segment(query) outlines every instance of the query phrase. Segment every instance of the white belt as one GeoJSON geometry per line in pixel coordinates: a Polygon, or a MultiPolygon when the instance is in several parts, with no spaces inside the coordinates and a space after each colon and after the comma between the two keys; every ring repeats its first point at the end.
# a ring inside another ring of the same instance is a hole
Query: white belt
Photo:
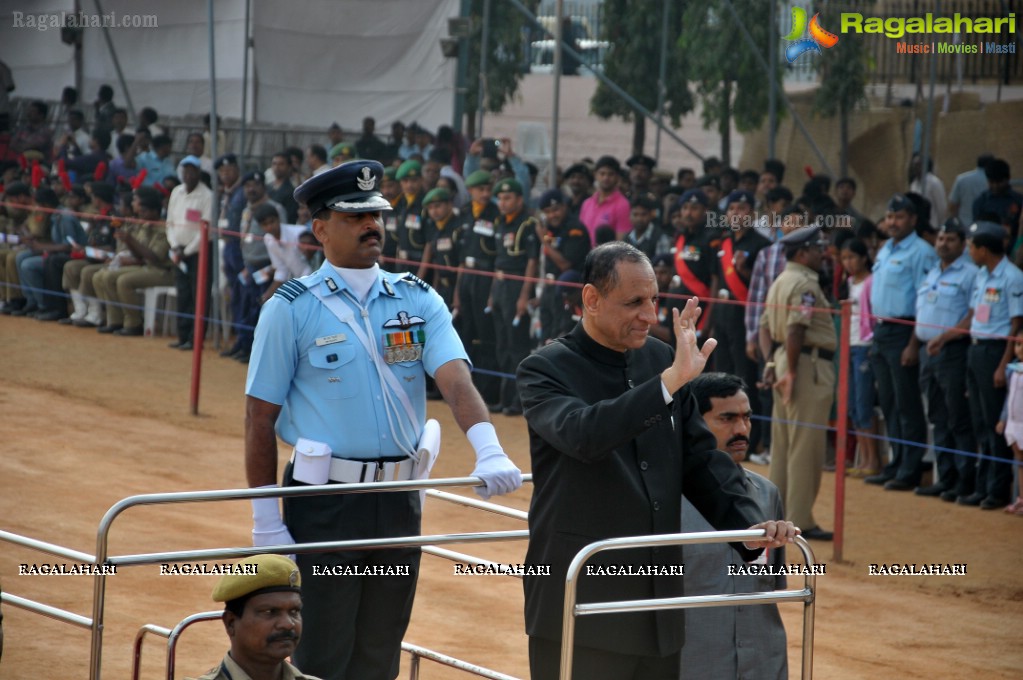
{"type": "MultiPolygon", "coordinates": [[[[329,471],[329,481],[343,483],[354,483],[396,481],[408,481],[415,478],[416,468],[416,461],[411,458],[399,461],[388,462],[378,461],[363,461],[344,459],[332,456],[329,471]]],[[[295,455],[294,450],[291,457],[291,463],[295,462],[295,455]]]]}

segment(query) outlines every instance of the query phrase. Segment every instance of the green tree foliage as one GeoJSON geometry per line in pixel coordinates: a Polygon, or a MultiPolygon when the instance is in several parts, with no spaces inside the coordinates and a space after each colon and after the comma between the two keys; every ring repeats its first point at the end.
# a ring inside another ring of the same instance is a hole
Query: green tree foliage
{"type": "MultiPolygon", "coordinates": [[[[525,58],[525,36],[529,33],[523,30],[528,23],[518,9],[510,3],[499,0],[490,0],[486,71],[484,82],[484,98],[483,107],[485,113],[499,113],[516,94],[523,75],[523,66],[525,58]]],[[[466,101],[466,112],[470,137],[475,134],[475,122],[478,111],[482,46],[484,0],[472,0],[470,11],[472,30],[469,40],[469,50],[466,101]]],[[[522,0],[523,4],[535,14],[539,0],[522,0]]]]}
{"type": "MultiPolygon", "coordinates": [[[[743,132],[758,129],[764,122],[768,109],[769,81],[723,0],[687,0],[685,4],[682,35],[677,44],[678,57],[688,64],[690,78],[696,85],[696,91],[702,103],[702,117],[705,130],[716,125],[722,138],[721,158],[726,164],[730,164],[730,124],[734,120],[736,129],[743,132]]],[[[767,57],[770,31],[769,2],[762,0],[730,0],[761,54],[767,57]]]]}
{"type": "MultiPolygon", "coordinates": [[[[693,99],[688,86],[684,56],[672,48],[681,33],[679,4],[677,0],[604,0],[601,37],[611,43],[604,61],[604,74],[649,111],[656,113],[658,102],[658,85],[661,55],[661,41],[665,1],[669,2],[665,113],[673,126],[678,127],[682,116],[693,109],[693,99]]],[[[606,119],[616,116],[634,122],[633,153],[642,153],[645,140],[645,119],[620,97],[604,85],[600,83],[591,101],[591,110],[596,116],[606,119]]]]}
{"type": "MultiPolygon", "coordinates": [[[[834,47],[822,51],[821,55],[814,55],[815,67],[820,77],[820,86],[817,91],[814,103],[814,112],[826,117],[840,116],[840,174],[844,176],[848,174],[847,160],[849,115],[857,106],[866,101],[865,91],[871,58],[863,40],[843,36],[834,47]]],[[[825,27],[836,27],[840,25],[840,17],[843,12],[864,12],[872,4],[861,0],[839,0],[825,3],[820,9],[820,24],[825,27]]]]}

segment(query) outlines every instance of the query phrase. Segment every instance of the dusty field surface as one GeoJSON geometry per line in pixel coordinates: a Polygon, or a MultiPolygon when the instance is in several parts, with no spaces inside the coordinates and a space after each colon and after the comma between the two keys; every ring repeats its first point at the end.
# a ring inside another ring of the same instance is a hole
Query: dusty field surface
{"type": "MultiPolygon", "coordinates": [[[[25,319],[0,317],[0,529],[92,553],[99,519],[115,501],[137,493],[243,487],[242,430],[244,367],[206,350],[199,418],[188,414],[190,355],[166,348],[165,338],[122,338],[25,319]]],[[[826,574],[818,578],[814,669],[817,678],[1019,678],[1023,662],[1019,632],[1023,627],[1023,519],[891,492],[850,480],[847,493],[845,563],[835,562],[830,544],[813,544],[819,561],[826,564],[826,574]],[[965,563],[967,575],[940,577],[869,576],[870,563],[965,563]]],[[[527,674],[521,583],[506,576],[454,576],[452,563],[427,555],[408,641],[523,678],[527,674]]],[[[209,598],[214,576],[161,576],[157,566],[123,568],[108,581],[103,677],[129,678],[132,637],[147,622],[170,627],[189,614],[215,608],[209,598]]],[[[113,554],[249,544],[250,516],[248,502],[133,508],[115,522],[110,546],[113,554]]],[[[1,679],[88,677],[89,633],[11,606],[4,606],[5,653],[0,668],[1,679]]],[[[0,577],[5,592],[90,615],[91,577],[18,575],[19,565],[66,561],[5,543],[0,549],[0,577]]],[[[220,623],[205,623],[186,631],[178,655],[178,677],[200,674],[216,663],[228,645],[220,623]]],[[[430,500],[424,511],[425,533],[520,529],[522,523],[430,500]]],[[[471,451],[441,403],[430,403],[447,436],[434,477],[462,476],[471,470],[471,451]]],[[[506,450],[525,471],[529,462],[524,420],[498,416],[496,424],[506,450]]],[[[792,678],[798,677],[802,607],[792,604],[781,607],[789,636],[792,678]]],[[[501,561],[518,562],[525,551],[522,542],[452,548],[501,561]]],[[[159,678],[165,647],[153,638],[145,648],[143,678],[159,678]]],[[[834,476],[826,473],[816,512],[826,527],[832,524],[834,476]]],[[[423,662],[422,678],[467,677],[454,671],[423,662]]],[[[521,510],[528,507],[528,486],[501,502],[521,510]]]]}

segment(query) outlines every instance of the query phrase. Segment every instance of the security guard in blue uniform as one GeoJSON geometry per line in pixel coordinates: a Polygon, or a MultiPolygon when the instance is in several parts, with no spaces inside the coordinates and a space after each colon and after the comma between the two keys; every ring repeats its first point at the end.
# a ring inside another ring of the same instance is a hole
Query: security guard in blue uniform
{"type": "MultiPolygon", "coordinates": [[[[305,182],[295,192],[297,200],[307,204],[313,217],[313,232],[323,247],[326,261],[316,273],[283,284],[261,310],[246,386],[246,474],[252,487],[274,486],[277,481],[277,436],[297,448],[282,477],[285,485],[405,480],[423,475],[417,449],[426,416],[425,377],[431,374],[477,454],[475,475],[486,484],[476,491],[485,497],[512,491],[521,484],[521,473],[502,451],[484,403],[472,385],[466,354],[452,326],[450,313],[439,295],[414,275],[382,272],[377,264],[383,242],[382,212],[391,207],[378,191],[384,168],[376,161],[360,160],[342,164],[305,182]]],[[[398,674],[400,645],[411,611],[419,564],[418,548],[298,555],[306,603],[303,614],[307,632],[292,658],[301,669],[329,680],[391,680],[398,674]],[[390,570],[389,575],[323,576],[340,566],[390,570]]],[[[420,494],[413,492],[304,497],[285,500],[283,522],[275,499],[254,500],[254,545],[269,545],[418,535],[420,526],[420,494]]]]}
{"type": "Polygon", "coordinates": [[[402,188],[402,193],[394,209],[397,214],[396,227],[397,249],[396,256],[398,260],[391,268],[395,271],[402,271],[414,268],[413,263],[421,262],[426,243],[422,229],[424,188],[421,165],[417,160],[407,160],[399,167],[396,176],[402,188]]]}
{"type": "Polygon", "coordinates": [[[1005,338],[1015,335],[1023,325],[1023,273],[1006,256],[1007,228],[995,222],[980,221],[970,226],[968,233],[970,257],[979,268],[975,278],[971,302],[972,317],[970,326],[971,342],[967,357],[967,385],[974,428],[983,457],[978,460],[975,493],[957,498],[960,504],[980,507],[987,510],[1003,507],[1009,502],[1012,479],[1011,453],[1004,436],[996,434],[994,428],[1000,417],[1007,391],[1006,368],[1013,356],[1014,344],[1005,338]]]}
{"type": "Polygon", "coordinates": [[[915,204],[903,194],[895,194],[887,206],[887,227],[891,237],[879,251],[872,269],[871,308],[877,319],[870,356],[877,383],[878,395],[889,438],[909,441],[913,444],[892,444],[890,461],[880,474],[865,478],[866,483],[883,485],[888,490],[906,491],[914,489],[920,482],[927,430],[919,383],[918,350],[914,349],[912,339],[916,305],[916,294],[926,275],[938,262],[933,248],[916,233],[917,215],[915,204]]]}
{"type": "Polygon", "coordinates": [[[464,231],[460,251],[462,271],[459,272],[453,309],[459,316],[458,330],[475,369],[473,376],[474,383],[488,405],[497,405],[500,401],[500,379],[497,375],[498,369],[494,323],[491,315],[490,298],[497,248],[495,236],[496,225],[500,217],[500,211],[492,199],[492,176],[487,170],[477,170],[466,177],[466,186],[472,199],[466,210],[467,227],[464,231]]]}
{"type": "MultiPolygon", "coordinates": [[[[967,397],[965,367],[969,342],[970,304],[977,267],[964,252],[965,232],[957,217],[952,217],[939,229],[935,247],[941,262],[929,271],[917,292],[914,342],[919,346],[921,387],[927,396],[927,416],[934,428],[934,444],[939,447],[972,453],[977,450],[969,410],[962,407],[967,397]]],[[[915,494],[927,496],[939,496],[948,502],[973,493],[976,460],[970,455],[957,455],[944,451],[936,451],[937,479],[929,487],[916,487],[915,494]]]]}
{"type": "Polygon", "coordinates": [[[515,179],[500,180],[495,189],[501,214],[496,231],[497,253],[495,260],[495,280],[490,295],[496,336],[498,368],[503,373],[500,404],[490,409],[508,415],[521,415],[522,411],[514,377],[519,363],[529,355],[531,349],[529,301],[534,297],[539,258],[539,239],[537,233],[537,220],[529,215],[525,208],[522,185],[515,179]]]}

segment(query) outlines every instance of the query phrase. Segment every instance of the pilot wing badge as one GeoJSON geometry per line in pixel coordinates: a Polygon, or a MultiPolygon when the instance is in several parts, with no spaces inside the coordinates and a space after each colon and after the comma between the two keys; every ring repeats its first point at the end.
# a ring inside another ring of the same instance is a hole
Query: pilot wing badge
{"type": "Polygon", "coordinates": [[[375,188],[376,178],[372,173],[370,168],[367,166],[362,168],[361,172],[361,176],[357,178],[357,185],[361,191],[370,191],[375,188]]]}

